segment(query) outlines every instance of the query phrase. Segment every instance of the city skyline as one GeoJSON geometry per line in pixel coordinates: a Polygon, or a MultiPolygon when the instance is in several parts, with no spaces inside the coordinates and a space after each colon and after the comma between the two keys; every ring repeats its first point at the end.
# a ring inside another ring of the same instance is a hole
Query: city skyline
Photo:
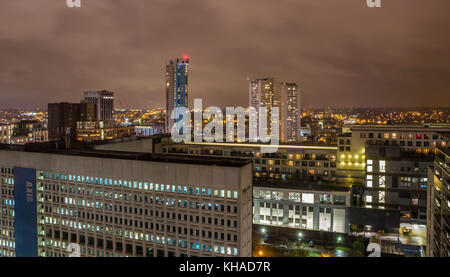
{"type": "Polygon", "coordinates": [[[38,3],[23,3],[15,1],[3,1],[0,13],[0,49],[1,53],[0,82],[1,108],[24,108],[45,107],[48,102],[75,101],[83,91],[106,89],[116,92],[117,108],[153,108],[164,107],[164,64],[173,57],[188,55],[193,61],[191,66],[190,99],[203,98],[205,105],[240,106],[247,104],[248,79],[274,77],[299,84],[302,89],[302,106],[327,107],[394,107],[447,106],[450,101],[448,82],[444,77],[450,72],[446,50],[450,44],[445,28],[450,20],[444,13],[449,1],[441,1],[431,4],[420,1],[408,1],[408,12],[402,12],[407,5],[400,1],[386,2],[381,9],[368,9],[363,1],[346,1],[319,3],[311,1],[248,1],[236,3],[213,1],[157,1],[151,4],[137,1],[86,1],[81,9],[68,9],[64,3],[43,0],[38,3]]]}

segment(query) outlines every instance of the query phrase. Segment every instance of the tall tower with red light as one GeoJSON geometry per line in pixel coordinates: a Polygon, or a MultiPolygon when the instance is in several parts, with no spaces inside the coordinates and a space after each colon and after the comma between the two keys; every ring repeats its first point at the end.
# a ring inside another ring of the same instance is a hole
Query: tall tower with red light
{"type": "Polygon", "coordinates": [[[171,119],[171,115],[174,108],[181,107],[188,107],[188,95],[189,89],[188,85],[189,67],[189,58],[186,54],[183,58],[178,58],[175,60],[170,60],[166,67],[166,115],[165,128],[167,133],[170,133],[172,129],[174,121],[171,119]]]}

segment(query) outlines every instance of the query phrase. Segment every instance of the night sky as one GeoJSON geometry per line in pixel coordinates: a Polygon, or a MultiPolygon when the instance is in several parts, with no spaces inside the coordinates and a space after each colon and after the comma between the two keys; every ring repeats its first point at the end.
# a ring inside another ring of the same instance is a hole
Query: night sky
{"type": "Polygon", "coordinates": [[[79,101],[83,91],[106,89],[116,92],[116,108],[151,108],[164,107],[165,91],[165,64],[170,59],[188,55],[191,61],[190,82],[190,103],[194,98],[204,98],[204,105],[237,106],[248,105],[248,78],[276,77],[280,80],[298,83],[302,92],[302,105],[345,107],[383,107],[450,106],[450,30],[450,0],[382,0],[383,8],[369,9],[363,0],[82,0],[83,7],[79,9],[66,8],[65,0],[0,0],[0,108],[23,108],[46,107],[48,102],[79,101]]]}

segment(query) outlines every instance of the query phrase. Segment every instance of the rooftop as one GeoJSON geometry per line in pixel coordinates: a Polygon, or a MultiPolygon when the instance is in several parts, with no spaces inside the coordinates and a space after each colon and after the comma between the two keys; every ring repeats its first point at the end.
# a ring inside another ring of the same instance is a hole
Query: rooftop
{"type": "MultiPolygon", "coordinates": [[[[333,150],[337,150],[337,145],[313,142],[300,142],[298,143],[280,143],[279,148],[284,149],[314,149],[333,150]]],[[[224,143],[216,142],[209,143],[207,142],[198,142],[176,143],[171,141],[168,143],[175,145],[181,145],[185,144],[188,145],[211,146],[218,146],[241,147],[270,147],[273,145],[261,143],[254,143],[248,142],[244,143],[240,143],[222,142],[224,143]]],[[[112,144],[153,139],[157,143],[161,142],[161,139],[170,139],[171,135],[169,134],[155,134],[157,135],[142,137],[133,137],[117,139],[105,141],[92,142],[96,145],[112,144]]]]}
{"type": "Polygon", "coordinates": [[[429,124],[399,125],[344,125],[343,128],[348,128],[352,130],[361,131],[365,130],[370,131],[370,130],[385,131],[383,130],[390,131],[394,130],[397,131],[408,131],[421,130],[419,131],[429,130],[439,132],[450,132],[450,124],[433,124],[429,124]]]}
{"type": "Polygon", "coordinates": [[[18,145],[0,144],[0,150],[37,153],[42,153],[64,155],[79,156],[114,159],[132,160],[156,162],[175,163],[219,166],[232,167],[242,167],[252,162],[251,160],[239,158],[222,158],[185,155],[163,154],[119,151],[101,150],[95,150],[88,144],[77,142],[72,142],[72,147],[68,148],[66,147],[64,142],[60,141],[60,142],[37,143],[22,145],[18,145]]]}
{"type": "Polygon", "coordinates": [[[266,180],[254,179],[253,184],[254,187],[266,187],[282,189],[292,189],[303,190],[318,191],[341,192],[346,193],[351,191],[351,187],[350,185],[319,181],[299,180],[292,181],[270,180],[266,180]]]}
{"type": "MultiPolygon", "coordinates": [[[[309,142],[303,142],[299,143],[281,143],[277,148],[284,149],[314,149],[333,150],[337,150],[337,145],[325,144],[309,142]]],[[[215,146],[219,146],[242,147],[272,147],[276,145],[274,145],[259,143],[229,143],[225,142],[221,143],[215,142],[211,143],[203,142],[189,142],[185,145],[194,145],[215,146]]]]}

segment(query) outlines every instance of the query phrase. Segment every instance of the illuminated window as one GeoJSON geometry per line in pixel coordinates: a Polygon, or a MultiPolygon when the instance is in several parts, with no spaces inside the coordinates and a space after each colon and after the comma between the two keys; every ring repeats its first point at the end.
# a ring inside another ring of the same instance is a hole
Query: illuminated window
{"type": "Polygon", "coordinates": [[[381,161],[379,162],[380,172],[387,172],[385,171],[386,167],[385,169],[386,165],[386,162],[385,161],[381,161]]]}
{"type": "Polygon", "coordinates": [[[299,193],[289,193],[289,200],[295,202],[301,202],[301,194],[299,193]]]}
{"type": "Polygon", "coordinates": [[[272,194],[272,200],[282,200],[283,198],[283,192],[281,192],[273,191],[272,194]]]}
{"type": "Polygon", "coordinates": [[[366,195],[366,201],[367,203],[371,203],[372,201],[372,196],[370,195],[366,195]]]}
{"type": "Polygon", "coordinates": [[[310,204],[314,203],[314,194],[310,193],[302,193],[302,202],[305,203],[312,203],[310,204]]]}
{"type": "Polygon", "coordinates": [[[384,191],[380,191],[379,194],[379,202],[381,203],[385,203],[385,193],[384,191]]]}
{"type": "Polygon", "coordinates": [[[385,178],[387,177],[383,176],[379,176],[379,187],[380,187],[384,188],[385,186],[385,178]]]}

